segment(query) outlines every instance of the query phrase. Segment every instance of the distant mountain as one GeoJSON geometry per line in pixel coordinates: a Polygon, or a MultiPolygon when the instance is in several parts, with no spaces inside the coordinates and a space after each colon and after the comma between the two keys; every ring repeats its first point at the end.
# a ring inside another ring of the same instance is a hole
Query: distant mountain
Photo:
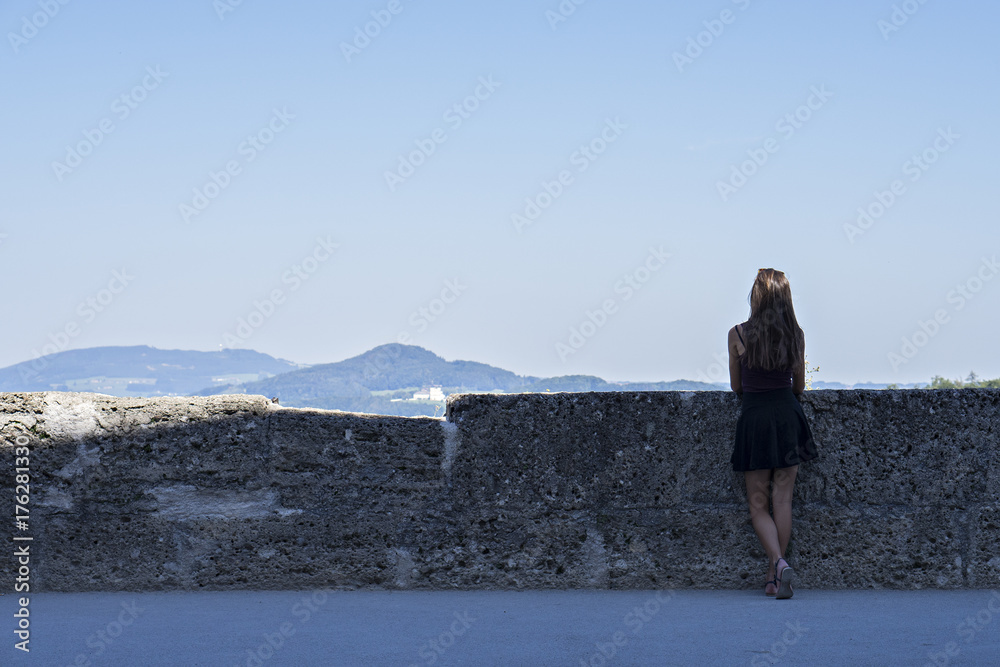
{"type": "Polygon", "coordinates": [[[838,382],[812,381],[811,384],[812,389],[850,389],[852,386],[838,382]]]}
{"type": "Polygon", "coordinates": [[[442,406],[431,401],[410,401],[414,392],[424,387],[440,386],[444,394],[468,392],[642,391],[687,389],[718,390],[722,386],[684,380],[655,383],[610,383],[598,377],[580,375],[543,378],[523,376],[486,364],[468,361],[446,361],[428,350],[415,346],[388,343],[341,362],[313,366],[258,381],[223,387],[210,387],[199,393],[205,395],[228,393],[248,393],[279,397],[282,405],[409,416],[442,414],[442,406]]]}
{"type": "MultiPolygon", "coordinates": [[[[885,389],[889,386],[888,383],[878,383],[864,382],[851,385],[835,382],[814,381],[811,383],[812,389],[885,389]]],[[[920,388],[927,386],[927,383],[909,383],[907,384],[898,384],[897,387],[901,389],[920,388]]]]}
{"type": "Polygon", "coordinates": [[[555,377],[538,380],[530,384],[522,386],[519,391],[535,392],[606,391],[669,391],[692,390],[726,390],[730,386],[717,383],[705,383],[697,381],[679,380],[666,382],[644,383],[625,382],[615,383],[608,382],[596,376],[573,375],[555,377]]]}
{"type": "Polygon", "coordinates": [[[347,399],[367,399],[375,392],[390,393],[401,392],[408,397],[416,390],[428,386],[442,386],[444,393],[499,391],[503,392],[520,391],[523,386],[535,382],[539,378],[519,376],[511,372],[482,363],[467,361],[448,361],[421,347],[388,343],[357,356],[340,362],[316,365],[258,381],[225,387],[210,387],[198,393],[202,395],[241,392],[277,396],[286,405],[321,407],[318,402],[327,402],[330,398],[347,399]]]}
{"type": "Polygon", "coordinates": [[[162,350],[146,346],[104,347],[66,351],[0,369],[0,391],[85,391],[124,396],[205,395],[248,393],[279,397],[281,405],[407,416],[443,414],[443,401],[413,400],[413,394],[428,387],[440,387],[444,395],[463,392],[503,392],[726,390],[728,385],[683,380],[649,383],[609,382],[595,376],[573,375],[545,378],[521,375],[483,363],[468,361],[448,361],[421,347],[388,343],[346,360],[307,367],[250,350],[232,349],[215,352],[162,350]]]}
{"type": "Polygon", "coordinates": [[[0,369],[0,391],[84,391],[124,396],[190,395],[209,386],[234,384],[252,381],[298,369],[299,365],[251,350],[233,349],[214,352],[163,350],[147,346],[110,346],[64,351],[0,369]]]}

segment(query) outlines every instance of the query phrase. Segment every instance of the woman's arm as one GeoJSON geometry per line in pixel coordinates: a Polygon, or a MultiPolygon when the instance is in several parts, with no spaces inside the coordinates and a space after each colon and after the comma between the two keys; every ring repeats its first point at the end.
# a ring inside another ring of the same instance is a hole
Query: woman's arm
{"type": "Polygon", "coordinates": [[[729,329],[727,346],[729,351],[729,369],[731,385],[732,390],[741,396],[743,392],[741,374],[741,368],[739,358],[739,352],[737,347],[738,339],[735,326],[729,329]]]}
{"type": "Polygon", "coordinates": [[[804,335],[803,333],[802,342],[802,364],[793,369],[793,393],[798,396],[804,392],[805,388],[805,350],[804,335]]]}

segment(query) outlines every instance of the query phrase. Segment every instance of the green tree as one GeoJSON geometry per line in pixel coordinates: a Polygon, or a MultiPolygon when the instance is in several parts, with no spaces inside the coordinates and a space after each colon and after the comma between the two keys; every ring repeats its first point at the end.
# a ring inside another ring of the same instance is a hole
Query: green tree
{"type": "Polygon", "coordinates": [[[950,389],[973,388],[1000,388],[1000,378],[988,380],[980,380],[973,370],[964,381],[960,379],[952,380],[947,379],[939,375],[935,375],[926,389],[950,389]]]}
{"type": "Polygon", "coordinates": [[[930,385],[926,388],[931,389],[952,389],[961,387],[961,380],[953,381],[938,375],[933,376],[930,385]]]}

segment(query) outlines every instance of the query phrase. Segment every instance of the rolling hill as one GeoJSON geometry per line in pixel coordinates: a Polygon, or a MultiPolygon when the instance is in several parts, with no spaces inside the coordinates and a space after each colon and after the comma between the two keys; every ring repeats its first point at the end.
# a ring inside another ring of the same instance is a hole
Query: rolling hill
{"type": "Polygon", "coordinates": [[[299,365],[251,350],[233,349],[214,352],[163,350],[147,346],[109,346],[64,351],[0,369],[0,391],[12,392],[27,391],[86,391],[123,396],[191,395],[207,387],[220,384],[227,385],[256,380],[298,369],[299,365]]]}
{"type": "Polygon", "coordinates": [[[281,404],[297,407],[312,407],[408,416],[442,414],[441,405],[432,401],[409,401],[415,391],[423,387],[440,386],[445,394],[465,392],[624,391],[674,390],[689,389],[716,390],[722,386],[684,380],[655,383],[609,383],[598,377],[577,375],[546,378],[523,376],[486,364],[468,361],[448,361],[425,349],[411,345],[387,344],[341,362],[317,365],[254,382],[208,388],[198,394],[249,393],[279,397],[281,404]]]}
{"type": "Polygon", "coordinates": [[[248,393],[280,398],[281,405],[407,416],[443,414],[443,401],[413,400],[414,393],[429,387],[440,387],[443,394],[466,392],[505,392],[715,390],[725,386],[683,380],[653,383],[612,383],[595,376],[575,375],[545,378],[519,375],[500,368],[473,361],[448,361],[419,346],[392,344],[383,345],[343,361],[306,367],[245,348],[213,352],[162,350],[148,346],[100,347],[66,351],[0,369],[0,391],[85,391],[122,396],[201,395],[248,393]]]}

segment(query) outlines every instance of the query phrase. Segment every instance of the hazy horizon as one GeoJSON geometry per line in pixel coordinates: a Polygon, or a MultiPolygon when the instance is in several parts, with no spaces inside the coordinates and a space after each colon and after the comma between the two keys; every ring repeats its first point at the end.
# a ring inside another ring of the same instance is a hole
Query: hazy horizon
{"type": "MultiPolygon", "coordinates": [[[[611,383],[666,382],[683,381],[697,381],[711,383],[715,382],[728,386],[728,378],[724,381],[711,380],[707,376],[702,379],[677,377],[654,380],[637,381],[626,378],[607,378],[601,377],[601,379],[611,383]]],[[[341,359],[333,359],[311,364],[306,364],[293,359],[268,355],[279,361],[291,363],[302,368],[341,362],[371,352],[391,343],[387,343],[367,350],[359,355],[355,355],[341,359]]],[[[158,348],[141,344],[137,347],[148,347],[161,351],[206,353],[239,350],[267,354],[263,352],[249,348],[225,348],[221,350],[191,350],[172,348],[158,348]]],[[[865,380],[859,380],[852,382],[844,382],[826,379],[818,377],[818,373],[812,373],[811,380],[818,383],[838,383],[847,385],[868,384],[891,384],[882,382],[865,380]]],[[[421,346],[415,346],[441,358],[446,362],[459,361],[480,362],[475,359],[453,359],[445,358],[435,352],[421,346]]],[[[542,378],[559,376],[540,376],[533,374],[515,373],[520,376],[542,378]]],[[[83,351],[96,348],[74,348],[63,351],[83,351]]],[[[11,364],[15,366],[21,363],[29,363],[41,357],[11,364]]],[[[933,378],[929,378],[926,382],[917,382],[917,384],[929,384],[933,378]]],[[[567,375],[593,375],[591,374],[563,374],[567,375]]],[[[715,372],[710,369],[706,372],[710,374],[715,372]]],[[[992,379],[979,376],[979,379],[992,379]]],[[[964,377],[948,379],[966,379],[964,377]]],[[[510,369],[502,368],[502,370],[509,371],[510,369]]],[[[903,384],[915,384],[913,383],[899,383],[903,384]]],[[[0,369],[9,368],[5,366],[0,369]]]]}

